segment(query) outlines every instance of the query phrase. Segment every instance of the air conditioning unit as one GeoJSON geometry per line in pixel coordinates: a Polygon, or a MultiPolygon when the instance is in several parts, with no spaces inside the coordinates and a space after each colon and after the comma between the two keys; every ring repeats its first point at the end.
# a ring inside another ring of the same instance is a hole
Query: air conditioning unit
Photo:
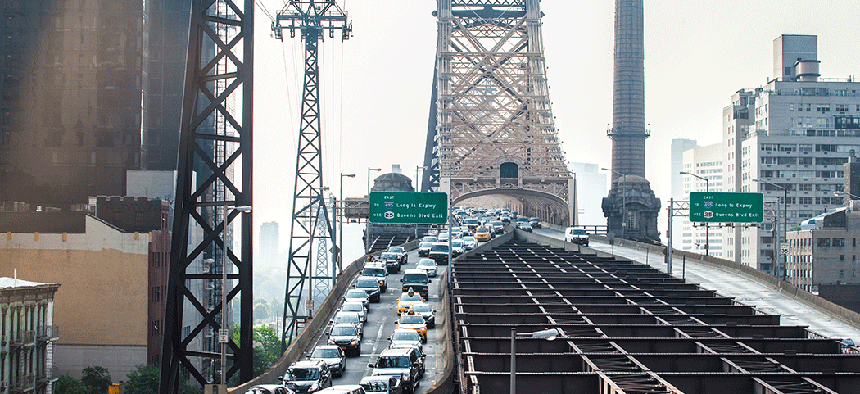
{"type": "Polygon", "coordinates": [[[1,382],[0,383],[0,391],[6,391],[8,387],[8,382],[4,381],[3,381],[1,382]]]}

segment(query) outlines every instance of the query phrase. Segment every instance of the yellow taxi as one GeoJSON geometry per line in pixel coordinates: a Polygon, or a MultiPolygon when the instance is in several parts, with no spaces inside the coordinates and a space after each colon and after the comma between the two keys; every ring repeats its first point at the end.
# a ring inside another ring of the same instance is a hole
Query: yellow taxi
{"type": "Polygon", "coordinates": [[[427,342],[427,325],[422,316],[411,311],[403,314],[397,322],[396,328],[401,329],[414,329],[419,335],[422,342],[427,342]]]}
{"type": "Polygon", "coordinates": [[[420,303],[424,302],[419,293],[414,291],[411,287],[408,292],[403,292],[400,297],[397,301],[397,310],[398,314],[402,314],[408,311],[412,305],[416,303],[420,303]]]}
{"type": "Polygon", "coordinates": [[[482,242],[489,242],[491,238],[491,235],[490,230],[485,227],[480,227],[476,229],[475,233],[475,237],[477,241],[482,242]]]}

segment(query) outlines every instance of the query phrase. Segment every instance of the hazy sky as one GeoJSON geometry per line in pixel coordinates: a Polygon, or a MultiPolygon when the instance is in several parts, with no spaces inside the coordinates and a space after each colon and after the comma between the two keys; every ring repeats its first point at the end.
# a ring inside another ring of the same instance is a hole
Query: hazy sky
{"type": "MultiPolygon", "coordinates": [[[[860,0],[769,0],[747,1],[725,0],[645,0],[645,57],[646,119],[652,137],[646,141],[646,173],[658,197],[668,202],[670,167],[669,147],[673,138],[693,138],[703,145],[720,142],[721,112],[737,89],[763,86],[772,75],[772,40],[782,34],[817,34],[822,78],[843,78],[860,74],[860,60],[856,47],[856,18],[860,13],[860,0]]],[[[356,179],[344,178],[344,197],[366,195],[368,166],[389,171],[392,164],[400,164],[404,174],[412,178],[423,161],[436,42],[435,0],[338,0],[352,19],[354,37],[342,44],[339,38],[326,40],[321,47],[325,158],[324,178],[337,196],[340,173],[356,173],[356,179]]],[[[606,136],[607,125],[612,121],[612,66],[614,1],[547,0],[542,2],[544,49],[557,128],[569,161],[596,163],[603,167],[611,166],[611,142],[606,136]]],[[[270,37],[270,18],[258,7],[255,55],[255,190],[254,213],[256,225],[276,219],[281,225],[282,249],[289,234],[304,53],[300,40],[286,35],[283,42],[270,37]]],[[[282,1],[262,0],[258,2],[273,16],[283,5],[282,1]]],[[[664,218],[659,224],[662,233],[665,229],[664,218]]]]}

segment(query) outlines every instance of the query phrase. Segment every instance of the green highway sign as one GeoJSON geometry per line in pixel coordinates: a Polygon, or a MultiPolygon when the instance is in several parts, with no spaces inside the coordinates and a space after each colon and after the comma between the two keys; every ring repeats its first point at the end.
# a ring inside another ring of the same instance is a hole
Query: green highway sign
{"type": "Polygon", "coordinates": [[[690,192],[690,210],[689,221],[694,222],[739,222],[743,223],[756,222],[763,222],[763,193],[712,192],[690,192]]]}
{"type": "Polygon", "coordinates": [[[447,193],[395,192],[371,192],[369,196],[369,222],[374,223],[413,224],[445,224],[448,219],[447,193]]]}

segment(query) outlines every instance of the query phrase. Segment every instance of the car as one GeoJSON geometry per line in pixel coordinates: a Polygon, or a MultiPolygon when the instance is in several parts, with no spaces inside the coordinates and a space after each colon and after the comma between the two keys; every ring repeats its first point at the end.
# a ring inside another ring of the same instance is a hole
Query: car
{"type": "Polygon", "coordinates": [[[285,386],[295,393],[314,393],[332,385],[331,375],[327,364],[321,360],[303,360],[296,362],[288,368],[285,374],[281,378],[285,386]]]}
{"type": "Polygon", "coordinates": [[[381,292],[387,292],[387,276],[388,274],[384,265],[369,265],[364,268],[362,272],[362,276],[368,276],[375,277],[379,283],[381,292]]]}
{"type": "Polygon", "coordinates": [[[412,304],[423,302],[425,301],[417,292],[411,290],[402,293],[399,299],[397,299],[397,313],[401,314],[406,312],[412,304]]]}
{"type": "Polygon", "coordinates": [[[418,366],[418,378],[420,379],[424,376],[425,370],[425,364],[426,356],[423,351],[420,347],[403,345],[397,345],[393,346],[390,346],[389,349],[408,349],[410,352],[410,360],[418,366]]]}
{"type": "Polygon", "coordinates": [[[456,239],[451,242],[451,246],[452,256],[456,257],[461,255],[465,253],[465,249],[463,241],[460,239],[456,239]]]}
{"type": "Polygon", "coordinates": [[[499,220],[504,223],[510,223],[511,219],[509,215],[505,214],[499,216],[499,220]]]}
{"type": "Polygon", "coordinates": [[[360,348],[361,338],[358,329],[355,325],[347,323],[341,323],[339,324],[335,324],[328,335],[328,344],[337,346],[344,350],[346,356],[352,355],[357,357],[360,353],[360,348]]]}
{"type": "Polygon", "coordinates": [[[391,341],[390,345],[391,347],[404,346],[413,346],[421,348],[422,344],[422,340],[420,335],[416,330],[408,329],[395,329],[391,337],[387,338],[391,341]]]}
{"type": "Polygon", "coordinates": [[[378,281],[375,277],[365,276],[359,276],[356,280],[354,287],[361,290],[365,291],[368,296],[369,302],[379,302],[381,298],[381,291],[380,286],[378,281]]]}
{"type": "Polygon", "coordinates": [[[463,220],[463,224],[467,229],[469,233],[473,232],[479,225],[479,221],[475,218],[468,218],[463,220]]]}
{"type": "Polygon", "coordinates": [[[426,271],[421,269],[407,269],[404,273],[402,280],[401,278],[403,292],[407,292],[412,291],[416,292],[425,299],[429,299],[429,291],[428,287],[431,282],[426,271]]]}
{"type": "Polygon", "coordinates": [[[358,314],[362,323],[366,323],[367,319],[367,311],[362,303],[358,302],[345,302],[341,305],[340,312],[354,312],[358,314]]]}
{"type": "Polygon", "coordinates": [[[428,277],[437,277],[437,266],[436,262],[432,259],[428,258],[423,259],[419,260],[416,266],[416,269],[423,270],[425,271],[428,277]]]}
{"type": "Polygon", "coordinates": [[[542,225],[540,218],[534,217],[533,217],[529,219],[529,222],[534,229],[540,229],[542,225]]]}
{"type": "Polygon", "coordinates": [[[463,229],[460,227],[453,227],[449,230],[453,240],[454,239],[461,238],[463,235],[463,229]]]}
{"type": "Polygon", "coordinates": [[[576,243],[583,246],[588,246],[589,242],[589,237],[585,230],[572,227],[568,227],[565,231],[565,241],[568,242],[576,243]]]}
{"type": "Polygon", "coordinates": [[[292,394],[292,391],[285,386],[277,384],[265,384],[263,385],[257,385],[250,388],[244,394],[292,394]]]}
{"type": "Polygon", "coordinates": [[[472,250],[476,247],[477,247],[478,242],[476,238],[471,236],[467,236],[462,239],[463,243],[464,246],[466,250],[472,250]]]}
{"type": "Polygon", "coordinates": [[[443,242],[447,242],[449,238],[449,233],[447,232],[440,232],[437,237],[437,241],[441,243],[443,242]]]}
{"type": "Polygon", "coordinates": [[[422,316],[426,323],[428,328],[431,328],[435,327],[435,314],[436,310],[433,309],[432,306],[426,303],[416,303],[410,306],[409,312],[413,312],[422,316]]]}
{"type": "Polygon", "coordinates": [[[428,257],[432,259],[438,263],[436,264],[448,264],[449,251],[449,247],[447,243],[435,243],[431,248],[428,257]]]}
{"type": "Polygon", "coordinates": [[[384,263],[388,273],[394,273],[399,272],[400,268],[400,260],[399,256],[395,253],[383,252],[379,257],[378,261],[380,261],[384,263]]]}
{"type": "Polygon", "coordinates": [[[533,229],[530,224],[527,223],[529,222],[518,222],[516,226],[516,227],[522,231],[529,232],[533,232],[533,229]]]}
{"type": "Polygon", "coordinates": [[[475,239],[480,242],[487,242],[491,240],[491,230],[485,227],[480,227],[476,229],[475,235],[475,239]]]}
{"type": "Polygon", "coordinates": [[[367,376],[362,378],[359,384],[364,390],[365,393],[402,394],[402,388],[399,379],[392,376],[367,376]]]}
{"type": "Polygon", "coordinates": [[[365,306],[366,310],[369,306],[369,299],[366,291],[362,289],[350,289],[345,293],[344,298],[344,302],[361,302],[365,306]]]}
{"type": "Polygon", "coordinates": [[[522,223],[528,223],[529,219],[525,217],[518,217],[516,220],[516,224],[518,225],[522,223]]]}
{"type": "Polygon", "coordinates": [[[315,347],[310,356],[309,355],[309,360],[320,360],[326,363],[331,373],[336,377],[341,377],[346,367],[345,353],[340,347],[329,345],[320,345],[315,347]]]}
{"type": "Polygon", "coordinates": [[[359,385],[337,385],[326,388],[318,393],[322,394],[366,394],[363,388],[359,385]]]}
{"type": "Polygon", "coordinates": [[[420,242],[417,251],[418,249],[418,256],[421,257],[425,257],[428,255],[431,245],[432,247],[433,242],[426,241],[421,241],[423,242],[420,242]]]}
{"type": "Polygon", "coordinates": [[[401,266],[407,264],[408,262],[408,256],[406,251],[403,247],[397,246],[393,246],[388,248],[389,249],[385,251],[389,253],[394,253],[398,255],[400,263],[401,266]]]}
{"type": "Polygon", "coordinates": [[[355,312],[343,311],[338,311],[334,316],[330,322],[330,325],[327,332],[330,332],[332,327],[336,324],[347,323],[355,325],[359,331],[359,336],[363,336],[363,330],[364,322],[359,314],[355,312]]]}
{"type": "Polygon", "coordinates": [[[427,326],[425,321],[421,315],[407,312],[401,315],[396,324],[396,329],[411,329],[416,331],[419,335],[423,343],[427,343],[427,326]]]}
{"type": "MultiPolygon", "coordinates": [[[[386,349],[381,352],[374,363],[368,364],[372,369],[371,376],[390,376],[398,379],[406,394],[414,394],[415,390],[419,383],[418,378],[419,373],[417,365],[412,362],[408,349],[386,349]]],[[[416,332],[410,330],[414,334],[417,336],[416,332]]]]}
{"type": "Polygon", "coordinates": [[[505,225],[504,222],[500,221],[493,221],[489,223],[491,224],[494,231],[497,235],[502,234],[503,234],[505,229],[505,225]]]}

